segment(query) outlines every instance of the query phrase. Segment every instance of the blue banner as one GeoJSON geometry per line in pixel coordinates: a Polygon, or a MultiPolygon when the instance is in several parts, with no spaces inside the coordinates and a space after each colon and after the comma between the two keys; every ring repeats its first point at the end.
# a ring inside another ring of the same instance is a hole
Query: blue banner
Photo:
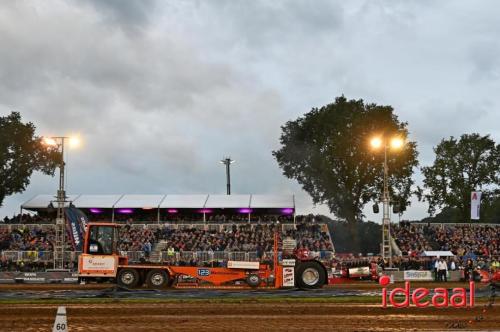
{"type": "Polygon", "coordinates": [[[66,225],[68,236],[71,241],[74,251],[82,251],[86,226],[88,222],[88,218],[82,211],[74,207],[65,208],[66,221],[66,225]]]}

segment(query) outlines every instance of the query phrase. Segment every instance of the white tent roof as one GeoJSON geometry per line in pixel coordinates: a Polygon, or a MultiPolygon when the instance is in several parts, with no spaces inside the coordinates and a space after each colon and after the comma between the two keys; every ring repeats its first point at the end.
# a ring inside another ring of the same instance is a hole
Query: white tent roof
{"type": "Polygon", "coordinates": [[[208,199],[205,205],[206,208],[249,208],[250,204],[250,199],[251,195],[209,195],[208,199]]]}
{"type": "Polygon", "coordinates": [[[117,201],[124,195],[80,195],[73,203],[76,207],[81,208],[112,208],[117,201]]]}
{"type": "Polygon", "coordinates": [[[159,208],[203,208],[205,205],[206,200],[207,202],[208,195],[204,194],[199,194],[195,195],[167,195],[161,203],[159,208]]]}
{"type": "Polygon", "coordinates": [[[421,256],[436,257],[440,257],[455,256],[451,251],[424,251],[421,255],[421,256]]]}
{"type": "MultiPolygon", "coordinates": [[[[211,195],[204,194],[188,195],[128,195],[114,194],[112,195],[68,195],[68,200],[72,202],[78,208],[141,208],[189,208],[194,209],[205,208],[277,208],[295,208],[295,201],[293,195],[211,195]]],[[[39,195],[26,202],[20,206],[24,209],[30,209],[34,210],[47,208],[50,202],[55,202],[56,199],[54,195],[39,195]]]]}
{"type": "MultiPolygon", "coordinates": [[[[57,208],[57,205],[56,200],[57,200],[55,195],[38,195],[21,205],[21,208],[26,209],[43,209],[48,207],[51,202],[52,202],[53,206],[57,208]]],[[[74,201],[79,195],[67,195],[67,200],[70,201],[74,201]]],[[[69,202],[64,205],[67,206],[69,205],[69,202]]]]}
{"type": "Polygon", "coordinates": [[[158,208],[160,204],[166,195],[125,195],[113,206],[116,208],[158,208]]]}
{"type": "Polygon", "coordinates": [[[253,208],[295,208],[295,202],[294,195],[251,195],[251,200],[250,207],[253,208]]]}

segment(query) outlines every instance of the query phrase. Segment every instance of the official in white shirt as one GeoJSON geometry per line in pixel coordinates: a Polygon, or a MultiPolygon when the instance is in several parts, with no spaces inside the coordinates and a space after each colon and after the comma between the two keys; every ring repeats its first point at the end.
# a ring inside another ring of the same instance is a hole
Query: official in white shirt
{"type": "Polygon", "coordinates": [[[447,271],[448,269],[446,261],[444,259],[440,259],[438,263],[438,271],[439,281],[443,281],[447,282],[447,271]]]}

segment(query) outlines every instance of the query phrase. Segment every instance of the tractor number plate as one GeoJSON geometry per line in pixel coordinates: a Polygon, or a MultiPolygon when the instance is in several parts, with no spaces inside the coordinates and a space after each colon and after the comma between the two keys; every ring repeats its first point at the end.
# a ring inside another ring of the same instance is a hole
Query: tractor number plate
{"type": "Polygon", "coordinates": [[[205,277],[210,275],[210,270],[208,269],[198,269],[198,276],[200,276],[205,277]]]}

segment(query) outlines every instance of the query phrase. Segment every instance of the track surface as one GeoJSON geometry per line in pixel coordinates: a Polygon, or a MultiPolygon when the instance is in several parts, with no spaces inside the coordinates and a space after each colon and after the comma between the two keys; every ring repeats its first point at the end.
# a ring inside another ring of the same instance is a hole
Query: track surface
{"type": "MultiPolygon", "coordinates": [[[[101,285],[70,286],[62,285],[1,285],[0,290],[0,299],[8,300],[13,298],[29,300],[44,298],[55,299],[62,304],[72,294],[79,298],[112,300],[108,303],[66,304],[70,331],[246,331],[438,331],[454,330],[458,331],[479,330],[500,331],[500,308],[499,304],[487,309],[480,321],[475,321],[485,307],[484,302],[471,309],[446,308],[442,309],[428,308],[382,309],[379,304],[329,303],[307,302],[312,298],[340,297],[353,294],[366,295],[380,294],[380,285],[363,283],[336,286],[313,292],[305,292],[293,290],[281,291],[257,291],[171,290],[160,292],[143,290],[125,291],[101,285]],[[163,302],[139,303],[125,303],[123,299],[151,298],[151,294],[158,294],[163,302]],[[230,297],[232,303],[217,300],[230,297]],[[277,296],[277,300],[267,301],[277,296]],[[195,303],[189,299],[198,299],[195,303]]],[[[51,331],[58,304],[0,304],[0,331],[51,331]]],[[[428,285],[417,284],[421,286],[439,287],[443,285],[433,283],[428,285]]],[[[480,293],[486,296],[486,289],[478,288],[480,293]]],[[[452,284],[446,284],[447,288],[459,286],[452,284]]]]}
{"type": "MultiPolygon", "coordinates": [[[[341,284],[308,291],[293,289],[269,290],[227,290],[205,289],[181,289],[155,290],[141,289],[129,290],[106,284],[71,285],[55,284],[29,284],[0,285],[0,300],[14,299],[21,300],[50,299],[90,299],[97,298],[136,299],[157,299],[166,300],[170,299],[227,298],[253,297],[264,298],[286,297],[297,298],[325,298],[349,296],[381,296],[381,286],[375,283],[364,283],[341,284]]],[[[432,289],[436,287],[445,287],[450,290],[455,287],[463,287],[467,288],[468,284],[460,283],[419,283],[412,286],[425,287],[432,289]]],[[[476,284],[476,297],[488,297],[488,288],[484,285],[476,284]]],[[[388,286],[389,289],[396,287],[404,287],[401,283],[388,286]]]]}
{"type": "MultiPolygon", "coordinates": [[[[114,303],[108,304],[76,304],[67,306],[69,331],[246,331],[405,331],[435,331],[452,330],[450,323],[478,313],[481,308],[469,309],[443,309],[437,310],[432,308],[420,309],[413,308],[405,309],[383,309],[376,305],[312,303],[253,303],[243,302],[239,304],[219,303],[173,303],[139,304],[114,303]]],[[[50,331],[56,311],[57,305],[1,305],[0,310],[0,326],[3,331],[50,331]]],[[[484,320],[470,324],[464,321],[461,330],[480,329],[499,331],[500,325],[500,308],[496,306],[488,311],[488,315],[484,320]]]]}

